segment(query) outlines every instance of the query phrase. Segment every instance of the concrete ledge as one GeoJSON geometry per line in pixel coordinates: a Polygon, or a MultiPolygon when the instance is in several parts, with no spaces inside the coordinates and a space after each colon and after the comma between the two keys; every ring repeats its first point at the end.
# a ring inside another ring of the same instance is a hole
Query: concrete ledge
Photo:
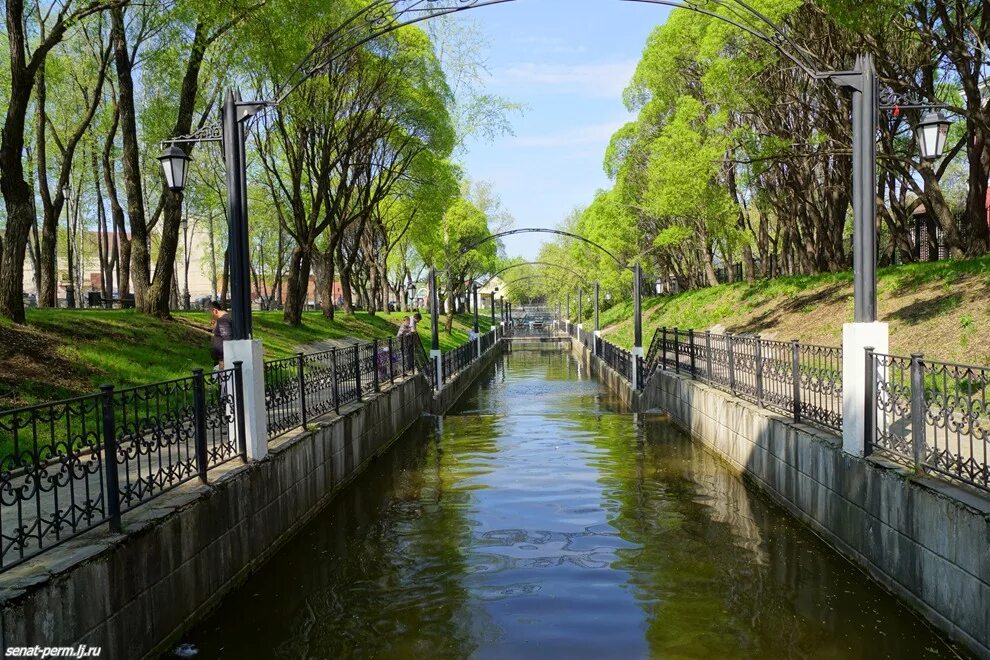
{"type": "Polygon", "coordinates": [[[879,459],[864,459],[842,452],[840,437],[775,414],[702,383],[659,370],[637,397],[639,410],[658,408],[671,414],[673,421],[756,485],[897,596],[913,606],[931,622],[982,657],[990,658],[990,502],[985,497],[947,483],[919,476],[902,467],[879,459]]]}
{"type": "Polygon", "coordinates": [[[124,534],[111,535],[103,526],[0,575],[0,633],[4,654],[10,646],[101,646],[105,658],[156,657],[168,649],[181,635],[287,541],[328,503],[334,494],[421,416],[429,401],[430,391],[424,379],[415,375],[340,411],[342,415],[315,420],[309,429],[278,439],[267,459],[247,464],[231,462],[211,471],[209,485],[190,482],[124,515],[124,534]]]}

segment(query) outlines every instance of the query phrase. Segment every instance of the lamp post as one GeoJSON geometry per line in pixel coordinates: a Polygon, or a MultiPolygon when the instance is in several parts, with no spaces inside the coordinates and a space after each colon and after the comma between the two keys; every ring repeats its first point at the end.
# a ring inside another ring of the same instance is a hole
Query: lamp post
{"type": "Polygon", "coordinates": [[[473,297],[474,317],[474,332],[479,335],[480,332],[479,320],[478,297],[478,286],[476,282],[472,286],[473,297]]]}
{"type": "Polygon", "coordinates": [[[431,350],[430,354],[434,364],[434,372],[436,381],[435,386],[439,389],[444,381],[442,372],[443,362],[442,364],[439,336],[439,297],[437,289],[437,276],[435,267],[431,267],[429,276],[431,327],[431,350]]]}
{"type": "Polygon", "coordinates": [[[593,329],[596,337],[600,335],[599,316],[599,309],[600,287],[599,282],[595,281],[593,289],[593,329]]]}
{"type": "Polygon", "coordinates": [[[495,293],[497,290],[497,288],[490,292],[490,303],[491,307],[490,308],[491,324],[493,327],[496,325],[495,298],[495,293]]]}
{"type": "Polygon", "coordinates": [[[183,234],[183,255],[184,277],[183,300],[183,306],[184,310],[189,311],[191,306],[190,303],[189,280],[189,267],[190,263],[189,250],[188,225],[188,207],[185,207],[185,212],[181,221],[181,227],[183,234]]]}
{"type": "Polygon", "coordinates": [[[578,290],[578,314],[577,318],[578,322],[578,328],[579,330],[583,329],[583,291],[580,287],[578,290]]]}
{"type": "Polygon", "coordinates": [[[415,299],[416,287],[413,282],[410,274],[408,278],[408,282],[406,286],[404,291],[405,297],[405,311],[411,311],[411,302],[415,299]]]}
{"type": "Polygon", "coordinates": [[[72,235],[70,223],[71,219],[71,210],[70,206],[72,189],[68,186],[64,186],[62,192],[65,199],[66,221],[66,249],[67,265],[66,304],[67,308],[75,308],[73,262],[72,235]]]}
{"type": "Polygon", "coordinates": [[[223,142],[228,210],[231,305],[233,340],[247,340],[252,336],[250,271],[248,236],[248,216],[245,151],[245,122],[271,103],[263,101],[243,102],[235,92],[228,91],[223,104],[220,121],[205,127],[190,135],[180,136],[166,140],[164,150],[158,158],[162,165],[166,185],[172,192],[183,192],[188,171],[188,162],[192,159],[185,150],[176,145],[206,142],[223,142]]]}

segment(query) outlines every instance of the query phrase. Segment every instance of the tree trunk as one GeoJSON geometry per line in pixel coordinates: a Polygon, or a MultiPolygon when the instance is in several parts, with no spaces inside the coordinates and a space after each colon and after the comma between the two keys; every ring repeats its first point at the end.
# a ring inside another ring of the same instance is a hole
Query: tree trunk
{"type": "Polygon", "coordinates": [[[111,34],[114,51],[114,61],[118,84],[118,110],[122,135],[122,150],[121,161],[131,233],[129,250],[131,259],[129,276],[133,279],[136,306],[143,310],[151,281],[150,265],[151,259],[140,166],[140,150],[137,137],[137,119],[134,98],[134,85],[132,77],[132,64],[126,38],[123,7],[118,6],[111,9],[111,34]]]}
{"type": "Polygon", "coordinates": [[[283,312],[283,318],[287,324],[297,326],[302,323],[302,313],[308,294],[311,265],[311,257],[309,251],[301,246],[296,246],[289,261],[286,300],[283,312]]]}

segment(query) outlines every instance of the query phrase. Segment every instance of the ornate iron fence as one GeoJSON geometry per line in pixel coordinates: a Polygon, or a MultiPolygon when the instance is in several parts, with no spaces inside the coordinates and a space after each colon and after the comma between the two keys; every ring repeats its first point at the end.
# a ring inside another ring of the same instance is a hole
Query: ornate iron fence
{"type": "Polygon", "coordinates": [[[987,392],[990,382],[990,367],[984,367],[927,360],[920,353],[908,357],[880,354],[867,351],[867,452],[875,451],[894,460],[914,467],[920,471],[962,482],[984,490],[990,490],[990,403],[987,392]]]}
{"type": "Polygon", "coordinates": [[[379,391],[382,383],[389,382],[413,372],[417,365],[416,355],[423,352],[417,335],[406,335],[399,338],[373,341],[311,354],[298,353],[297,356],[264,362],[265,392],[269,441],[290,430],[307,424],[309,420],[333,411],[339,413],[341,406],[359,400],[365,393],[379,391]]]}
{"type": "Polygon", "coordinates": [[[605,363],[617,372],[628,381],[632,381],[632,354],[628,351],[617,346],[599,337],[597,337],[598,353],[605,363]]]}
{"type": "Polygon", "coordinates": [[[239,361],[232,368],[207,375],[196,369],[192,376],[171,381],[121,389],[103,385],[101,393],[0,412],[0,570],[11,567],[91,528],[106,523],[119,532],[122,513],[196,477],[206,484],[208,470],[244,453],[243,377],[239,361]]]}
{"type": "Polygon", "coordinates": [[[788,415],[798,422],[812,422],[840,431],[842,423],[842,348],[834,347],[767,340],[754,336],[744,336],[662,327],[655,331],[644,364],[643,383],[659,368],[703,380],[759,405],[788,415]]]}
{"type": "Polygon", "coordinates": [[[476,358],[478,354],[477,340],[472,340],[450,351],[441,354],[443,382],[447,382],[473,362],[476,358]]]}

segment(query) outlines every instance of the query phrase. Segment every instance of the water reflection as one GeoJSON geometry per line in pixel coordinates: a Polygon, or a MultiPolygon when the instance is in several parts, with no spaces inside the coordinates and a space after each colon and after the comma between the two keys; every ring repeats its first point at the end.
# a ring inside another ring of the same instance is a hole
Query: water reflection
{"type": "Polygon", "coordinates": [[[647,657],[941,657],[952,651],[917,618],[778,509],[755,494],[711,456],[674,429],[663,416],[626,414],[620,403],[562,353],[513,353],[497,364],[444,420],[426,420],[380,459],[191,636],[204,657],[477,657],[481,658],[556,657],[630,658],[647,657]]]}

